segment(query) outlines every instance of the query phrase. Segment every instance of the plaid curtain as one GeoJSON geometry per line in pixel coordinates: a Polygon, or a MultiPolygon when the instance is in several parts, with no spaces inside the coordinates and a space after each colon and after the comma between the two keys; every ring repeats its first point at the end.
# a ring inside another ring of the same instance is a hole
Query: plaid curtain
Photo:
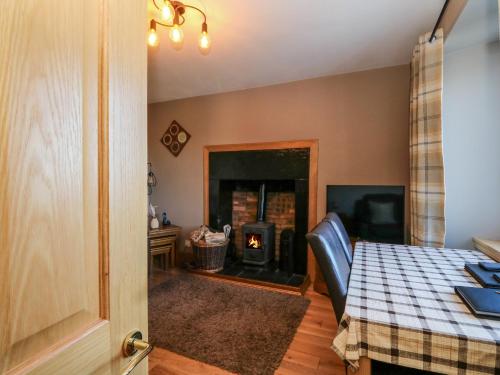
{"type": "Polygon", "coordinates": [[[430,33],[420,36],[418,45],[414,49],[411,63],[410,124],[410,234],[412,245],[440,247],[444,247],[445,227],[444,210],[445,198],[441,116],[442,89],[443,43],[443,30],[439,29],[434,40],[429,43],[430,33]]]}

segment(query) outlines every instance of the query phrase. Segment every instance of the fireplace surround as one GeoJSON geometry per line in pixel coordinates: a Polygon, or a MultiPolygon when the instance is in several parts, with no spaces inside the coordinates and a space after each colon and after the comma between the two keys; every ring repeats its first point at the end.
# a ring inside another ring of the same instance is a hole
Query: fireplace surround
{"type": "MultiPolygon", "coordinates": [[[[272,252],[263,258],[270,261],[264,266],[258,266],[248,263],[244,267],[251,284],[263,284],[270,286],[269,282],[293,286],[303,292],[307,287],[309,280],[315,280],[316,266],[313,255],[304,238],[308,230],[314,226],[317,215],[317,166],[318,144],[317,140],[304,140],[251,144],[204,146],[204,221],[217,229],[230,222],[235,229],[240,228],[233,236],[233,244],[238,244],[238,249],[232,248],[233,252],[242,260],[242,249],[247,237],[242,234],[243,224],[256,222],[257,194],[261,183],[265,181],[270,205],[266,212],[269,216],[264,222],[275,224],[275,255],[273,260],[272,252]],[[281,232],[288,230],[296,235],[290,237],[286,263],[284,271],[279,270],[279,260],[281,232]],[[273,280],[267,282],[269,275],[273,280]]],[[[236,280],[242,277],[231,269],[225,268],[223,277],[236,280]]]]}
{"type": "MultiPolygon", "coordinates": [[[[304,237],[308,230],[308,195],[309,151],[305,149],[288,149],[286,150],[265,150],[233,152],[219,152],[210,154],[209,167],[209,226],[220,230],[225,224],[232,224],[234,215],[233,198],[235,192],[244,191],[258,193],[264,182],[267,195],[283,192],[292,193],[294,198],[294,211],[293,228],[296,233],[293,273],[307,275],[307,243],[304,237]]],[[[256,216],[251,216],[245,224],[252,222],[259,222],[259,215],[263,215],[266,210],[265,200],[261,200],[261,214],[257,206],[256,216]]],[[[276,257],[269,250],[268,257],[263,264],[276,257]]],[[[247,256],[245,263],[250,264],[251,259],[247,256]]],[[[239,248],[245,252],[242,245],[235,245],[239,248]]],[[[235,227],[235,232],[243,229],[235,227]]]]}

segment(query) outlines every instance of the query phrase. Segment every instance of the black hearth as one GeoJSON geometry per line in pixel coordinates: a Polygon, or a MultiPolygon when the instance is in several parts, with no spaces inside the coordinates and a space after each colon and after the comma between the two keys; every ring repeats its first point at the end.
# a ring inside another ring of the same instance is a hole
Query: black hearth
{"type": "Polygon", "coordinates": [[[243,236],[243,264],[264,265],[270,261],[273,260],[275,251],[275,224],[265,222],[265,208],[266,202],[265,183],[261,183],[259,190],[259,195],[257,207],[257,222],[251,223],[247,223],[242,226],[243,236]]]}

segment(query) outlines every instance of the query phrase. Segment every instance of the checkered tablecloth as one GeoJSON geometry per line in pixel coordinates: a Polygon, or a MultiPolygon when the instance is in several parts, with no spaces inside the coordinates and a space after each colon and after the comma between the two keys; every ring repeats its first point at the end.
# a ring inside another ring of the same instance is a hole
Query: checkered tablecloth
{"type": "Polygon", "coordinates": [[[403,366],[449,374],[500,374],[500,320],[475,318],[454,291],[454,286],[480,286],[464,269],[464,263],[491,260],[483,254],[473,250],[442,249],[361,242],[357,242],[355,250],[345,311],[332,346],[336,353],[354,369],[358,369],[360,356],[403,366]]]}

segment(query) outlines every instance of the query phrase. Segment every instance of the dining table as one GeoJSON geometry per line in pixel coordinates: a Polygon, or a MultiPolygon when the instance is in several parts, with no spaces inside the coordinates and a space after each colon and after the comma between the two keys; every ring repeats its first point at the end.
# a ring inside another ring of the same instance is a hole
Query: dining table
{"type": "Polygon", "coordinates": [[[476,317],[455,292],[454,286],[465,286],[480,287],[479,283],[464,269],[465,263],[475,263],[493,260],[477,250],[439,248],[365,242],[356,242],[348,289],[345,310],[332,345],[333,349],[353,371],[364,374],[370,372],[371,359],[401,366],[445,374],[500,374],[500,320],[476,317]]]}

